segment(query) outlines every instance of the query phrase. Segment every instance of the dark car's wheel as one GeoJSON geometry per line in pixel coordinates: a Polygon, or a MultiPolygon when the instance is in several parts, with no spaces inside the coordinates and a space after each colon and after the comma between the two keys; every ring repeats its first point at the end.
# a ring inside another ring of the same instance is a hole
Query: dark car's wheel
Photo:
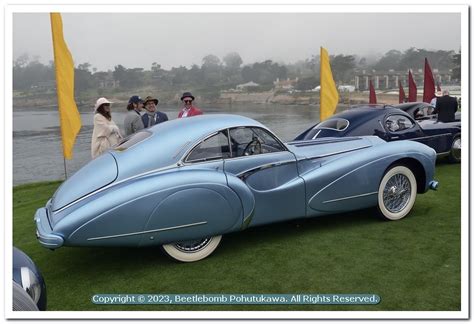
{"type": "Polygon", "coordinates": [[[193,262],[201,260],[205,258],[211,254],[218,246],[221,240],[222,236],[218,235],[219,236],[209,237],[197,240],[192,240],[179,242],[163,245],[162,247],[166,254],[172,258],[179,261],[184,262],[193,262]]]}
{"type": "Polygon", "coordinates": [[[39,311],[38,307],[31,297],[28,294],[20,285],[13,281],[13,290],[12,301],[13,311],[39,311]]]}
{"type": "Polygon", "coordinates": [[[416,179],[412,171],[408,168],[404,166],[399,165],[390,168],[385,174],[380,183],[378,193],[378,209],[382,218],[389,220],[399,220],[406,216],[412,208],[415,202],[417,191],[417,186],[416,179]]]}
{"type": "Polygon", "coordinates": [[[455,136],[452,143],[450,152],[449,157],[449,161],[452,163],[457,163],[461,162],[461,137],[459,136],[455,136]]]}

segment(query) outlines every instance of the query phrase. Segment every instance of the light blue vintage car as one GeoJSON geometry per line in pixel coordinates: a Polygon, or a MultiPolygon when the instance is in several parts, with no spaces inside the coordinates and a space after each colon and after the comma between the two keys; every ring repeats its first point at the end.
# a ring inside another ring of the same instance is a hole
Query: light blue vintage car
{"type": "Polygon", "coordinates": [[[417,194],[437,187],[438,183],[433,180],[436,154],[430,147],[413,141],[386,142],[375,136],[318,139],[283,143],[275,135],[259,122],[242,116],[218,114],[173,120],[139,132],[126,139],[113,149],[90,162],[61,185],[45,207],[37,210],[35,217],[39,242],[46,248],[56,249],[62,246],[140,246],[160,245],[169,256],[183,262],[197,261],[211,254],[219,244],[223,234],[243,230],[249,227],[299,218],[344,212],[376,206],[381,216],[389,220],[399,220],[410,212],[417,194]]]}

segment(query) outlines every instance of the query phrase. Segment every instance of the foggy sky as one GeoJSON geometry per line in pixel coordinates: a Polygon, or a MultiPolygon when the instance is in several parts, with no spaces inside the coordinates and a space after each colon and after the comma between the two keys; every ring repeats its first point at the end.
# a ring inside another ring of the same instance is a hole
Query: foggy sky
{"type": "MultiPolygon", "coordinates": [[[[65,38],[76,64],[88,62],[99,70],[113,69],[115,65],[121,64],[128,68],[139,67],[150,69],[152,62],[156,62],[166,69],[179,65],[190,66],[194,64],[201,65],[203,56],[213,54],[221,58],[228,53],[234,51],[240,54],[245,64],[270,59],[279,62],[291,63],[319,54],[319,46],[324,47],[332,54],[382,55],[391,49],[405,50],[412,47],[434,50],[459,50],[461,45],[460,23],[461,13],[393,13],[241,13],[159,13],[109,13],[62,13],[65,38]]],[[[53,59],[49,13],[13,13],[13,59],[27,52],[31,57],[39,56],[41,62],[46,63],[53,59]]]]}

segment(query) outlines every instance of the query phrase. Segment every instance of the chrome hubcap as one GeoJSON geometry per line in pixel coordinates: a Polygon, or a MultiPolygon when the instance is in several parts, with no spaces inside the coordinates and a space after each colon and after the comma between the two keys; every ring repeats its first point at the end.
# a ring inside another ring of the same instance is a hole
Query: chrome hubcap
{"type": "Polygon", "coordinates": [[[407,205],[410,199],[411,193],[411,187],[409,179],[405,175],[401,174],[396,174],[389,179],[384,188],[383,195],[383,201],[384,205],[390,212],[395,213],[399,212],[404,209],[407,205]]]}
{"type": "Polygon", "coordinates": [[[453,142],[452,147],[452,154],[454,158],[459,159],[461,158],[461,140],[462,139],[458,138],[453,142]]]}
{"type": "Polygon", "coordinates": [[[204,248],[210,243],[211,239],[212,238],[203,238],[205,239],[185,241],[176,243],[175,242],[175,247],[181,251],[188,253],[193,253],[199,251],[204,248]]]}

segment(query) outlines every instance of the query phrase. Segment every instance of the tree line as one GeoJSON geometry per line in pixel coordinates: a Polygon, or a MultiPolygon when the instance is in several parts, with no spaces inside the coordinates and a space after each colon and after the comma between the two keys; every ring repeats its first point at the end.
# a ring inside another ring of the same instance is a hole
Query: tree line
{"type": "MultiPolygon", "coordinates": [[[[222,59],[214,55],[210,54],[202,58],[201,66],[195,64],[190,67],[183,66],[173,67],[169,70],[163,69],[159,63],[153,62],[149,70],[139,67],[126,67],[122,65],[115,66],[114,70],[104,71],[99,71],[87,62],[79,64],[75,67],[75,91],[79,94],[86,91],[103,88],[105,82],[112,80],[118,81],[116,87],[121,90],[130,90],[139,89],[144,86],[152,86],[164,90],[199,89],[211,95],[218,95],[220,90],[235,88],[239,84],[252,81],[260,84],[257,90],[269,90],[273,88],[273,83],[276,79],[297,78],[296,90],[309,90],[319,85],[319,55],[314,55],[309,58],[293,63],[286,64],[267,60],[244,65],[241,56],[235,52],[225,55],[222,59]]],[[[427,57],[433,69],[444,70],[452,69],[452,79],[460,82],[461,64],[461,52],[447,51],[440,50],[432,51],[424,49],[411,48],[403,52],[396,50],[390,50],[381,57],[371,61],[367,58],[354,55],[334,55],[330,56],[333,75],[337,84],[350,84],[357,72],[364,69],[386,71],[390,70],[401,71],[412,69],[422,69],[424,65],[424,58],[427,57]]],[[[46,64],[40,63],[38,57],[31,58],[26,53],[13,61],[13,89],[17,91],[30,91],[42,83],[53,83],[55,79],[53,60],[46,64]]]]}

